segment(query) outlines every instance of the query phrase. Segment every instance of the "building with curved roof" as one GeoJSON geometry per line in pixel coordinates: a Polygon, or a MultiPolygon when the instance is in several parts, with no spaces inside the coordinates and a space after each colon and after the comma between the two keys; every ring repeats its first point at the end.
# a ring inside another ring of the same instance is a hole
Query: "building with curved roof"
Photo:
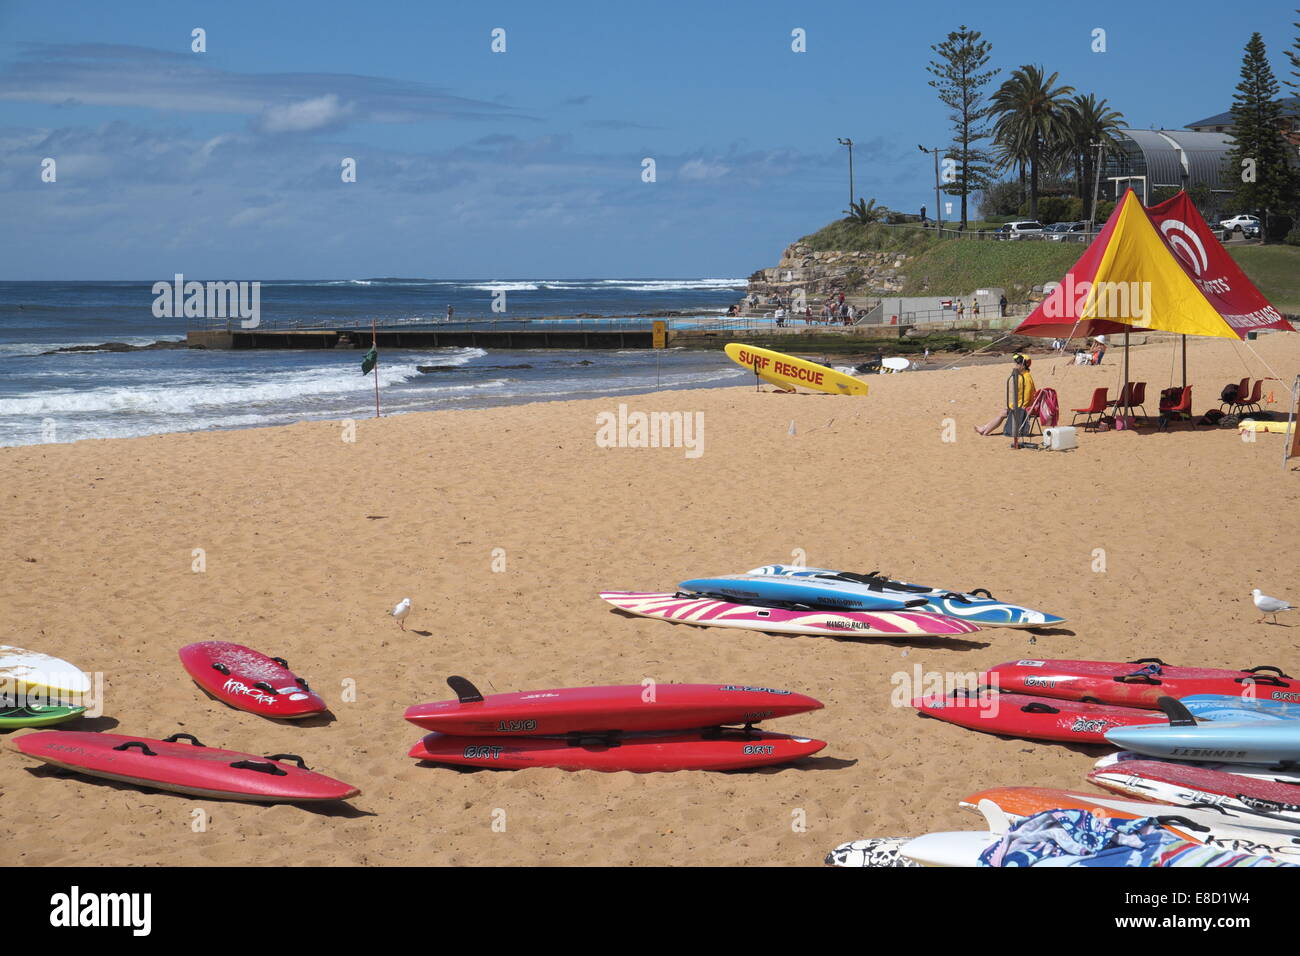
{"type": "Polygon", "coordinates": [[[1156,190],[1163,187],[1191,190],[1197,187],[1207,188],[1211,193],[1229,194],[1223,180],[1228,154],[1234,142],[1228,133],[1181,130],[1145,130],[1125,129],[1116,134],[1121,151],[1106,156],[1100,177],[1108,198],[1117,199],[1131,186],[1147,204],[1152,201],[1156,190]]]}

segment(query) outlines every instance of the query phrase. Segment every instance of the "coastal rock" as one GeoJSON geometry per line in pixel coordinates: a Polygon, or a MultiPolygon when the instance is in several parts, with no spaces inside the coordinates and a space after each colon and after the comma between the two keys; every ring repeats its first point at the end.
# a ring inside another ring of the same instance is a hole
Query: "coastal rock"
{"type": "Polygon", "coordinates": [[[42,355],[52,355],[62,353],[97,352],[127,352],[157,350],[184,349],[188,347],[185,341],[169,341],[161,340],[145,345],[135,345],[119,342],[110,342],[93,345],[86,345],[66,346],[40,353],[42,355]]]}

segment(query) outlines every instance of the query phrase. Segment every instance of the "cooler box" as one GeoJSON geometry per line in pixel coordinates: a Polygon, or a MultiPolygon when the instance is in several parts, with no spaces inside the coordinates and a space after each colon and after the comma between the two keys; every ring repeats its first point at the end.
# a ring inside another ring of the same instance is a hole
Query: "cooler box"
{"type": "Polygon", "coordinates": [[[1046,450],[1068,450],[1077,448],[1077,432],[1075,426],[1056,426],[1043,429],[1043,440],[1042,447],[1046,450]]]}

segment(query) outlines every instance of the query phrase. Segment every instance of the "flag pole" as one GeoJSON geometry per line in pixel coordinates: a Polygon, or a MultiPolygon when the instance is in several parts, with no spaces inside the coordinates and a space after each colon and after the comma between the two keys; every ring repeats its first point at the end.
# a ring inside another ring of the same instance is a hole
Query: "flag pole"
{"type": "Polygon", "coordinates": [[[375,352],[376,356],[375,369],[374,367],[375,378],[374,382],[375,388],[375,418],[380,417],[379,376],[379,364],[377,348],[377,340],[376,319],[372,317],[372,348],[375,352]]]}

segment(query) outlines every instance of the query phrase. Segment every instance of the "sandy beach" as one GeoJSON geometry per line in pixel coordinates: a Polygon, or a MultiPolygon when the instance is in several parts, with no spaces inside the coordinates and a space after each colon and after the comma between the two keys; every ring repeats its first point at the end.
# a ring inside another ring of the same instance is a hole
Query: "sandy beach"
{"type": "MultiPolygon", "coordinates": [[[[1083,776],[1101,752],[978,734],[891,706],[896,674],[970,672],[1022,656],[1121,659],[1151,656],[1184,665],[1299,667],[1300,626],[1257,625],[1250,589],[1297,599],[1300,462],[1281,468],[1281,435],[1244,442],[1234,428],[1081,435],[1077,452],[1010,451],[1007,440],[973,435],[1003,399],[1007,365],[869,378],[870,396],[781,395],[735,387],[357,420],[353,442],[338,422],[0,449],[5,546],[0,551],[0,642],[56,654],[105,677],[104,717],[64,726],[162,737],[180,730],[230,750],[301,753],[310,766],[362,788],[348,806],[326,810],[207,801],[59,774],[6,748],[0,756],[0,864],[183,865],[819,865],[829,848],[856,837],[910,835],[977,824],[956,802],[974,789],[1015,783],[1091,790],[1083,776]],[[822,699],[825,710],[776,722],[769,729],[820,737],[830,744],[817,758],[763,772],[662,774],[463,771],[418,765],[405,754],[422,733],[401,719],[406,706],[450,696],[443,680],[462,674],[490,692],[608,683],[721,681],[790,688],[822,699]],[[869,642],[704,629],[621,616],[595,596],[600,589],[673,590],[680,580],[789,561],[800,551],[811,565],[888,573],[910,581],[974,589],[1064,615],[1070,624],[1047,633],[986,629],[967,641],[869,642]],[[277,724],[208,700],[179,667],[177,648],[206,639],[233,640],[284,658],[331,703],[332,720],[277,724]],[[704,413],[703,448],[600,448],[595,441],[598,414],[628,410],[704,413]],[[415,603],[404,633],[385,612],[406,595],[415,603]],[[205,831],[192,828],[196,808],[209,814],[205,831]]],[[[1222,384],[1263,373],[1242,343],[1191,339],[1188,366],[1198,413],[1216,405],[1222,384]]],[[[1097,369],[1041,357],[1033,368],[1038,385],[1058,389],[1065,419],[1102,384],[1117,392],[1119,349],[1097,369]]],[[[1300,336],[1275,334],[1250,344],[1284,380],[1267,383],[1281,410],[1300,361],[1300,336]]],[[[1131,377],[1149,382],[1149,412],[1177,369],[1170,345],[1134,348],[1131,377]]]]}

